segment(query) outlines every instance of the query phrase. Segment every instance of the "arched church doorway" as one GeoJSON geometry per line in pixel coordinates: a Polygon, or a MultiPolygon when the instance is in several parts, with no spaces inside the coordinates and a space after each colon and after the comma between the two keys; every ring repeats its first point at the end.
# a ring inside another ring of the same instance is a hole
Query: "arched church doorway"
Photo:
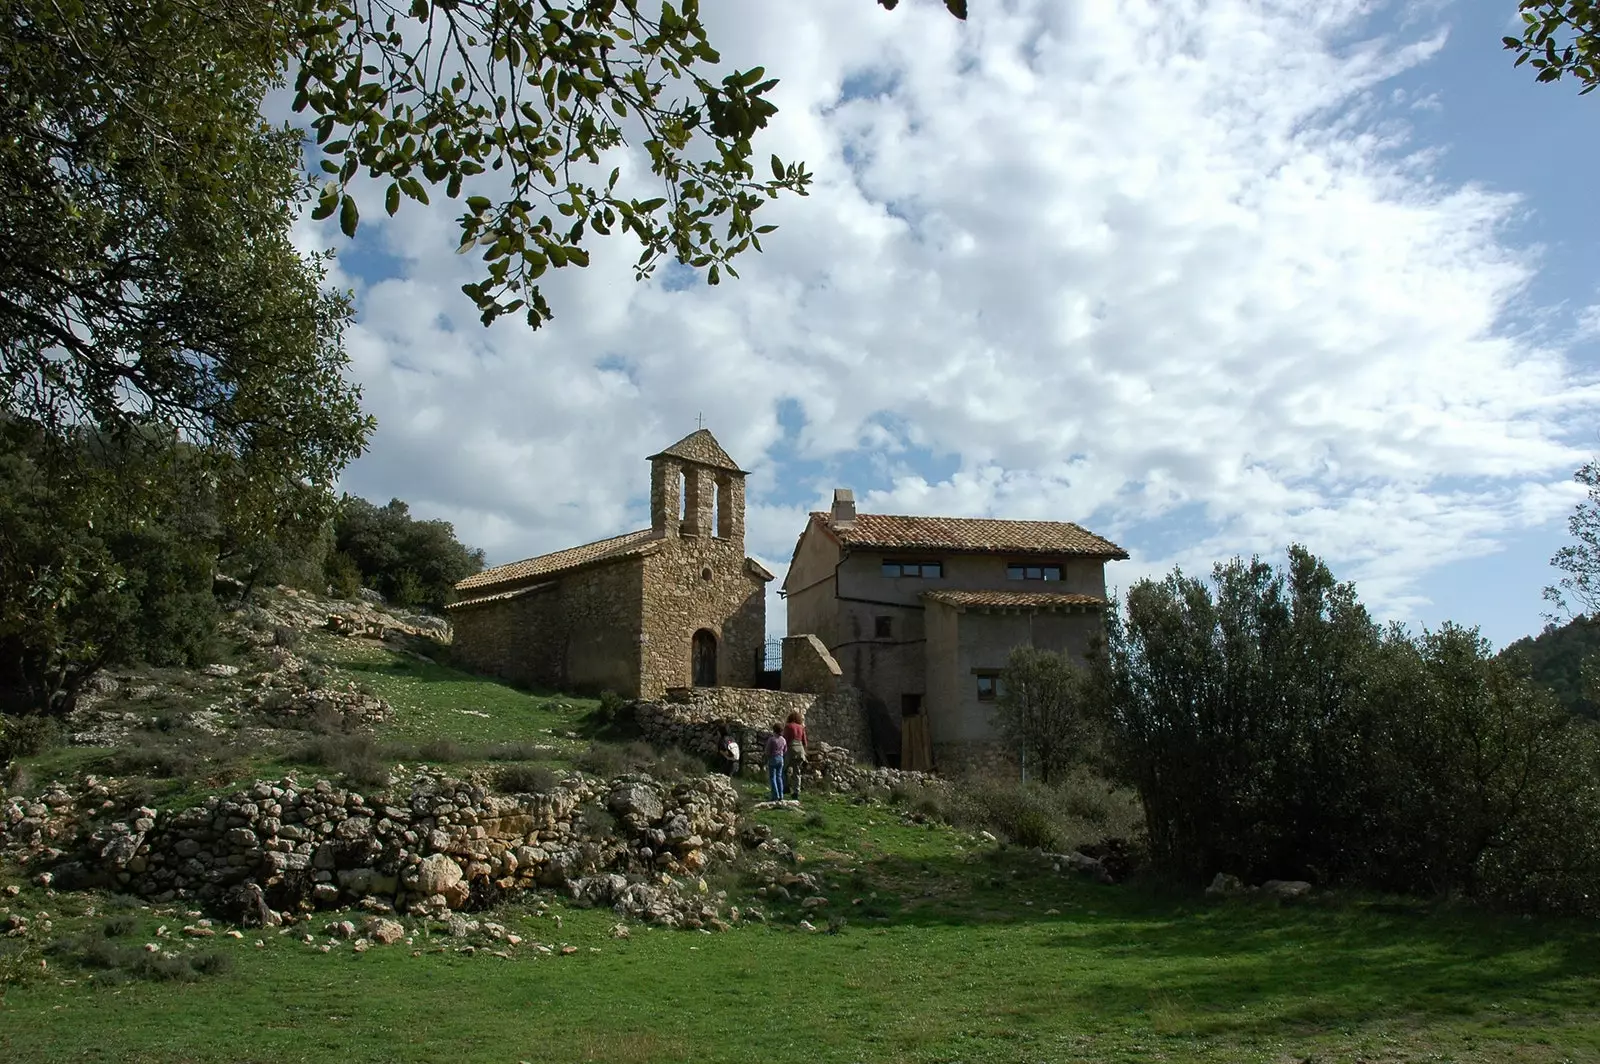
{"type": "Polygon", "coordinates": [[[692,682],[694,686],[712,687],[717,685],[717,641],[714,633],[706,629],[701,629],[694,634],[692,645],[692,682]]]}

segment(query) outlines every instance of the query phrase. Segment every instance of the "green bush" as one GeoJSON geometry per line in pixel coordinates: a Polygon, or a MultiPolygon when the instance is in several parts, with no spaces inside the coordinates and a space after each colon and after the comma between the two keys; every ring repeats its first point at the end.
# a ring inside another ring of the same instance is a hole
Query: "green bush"
{"type": "Polygon", "coordinates": [[[61,724],[52,718],[36,715],[0,716],[0,764],[4,764],[17,757],[35,756],[60,744],[62,737],[61,724]]]}
{"type": "Polygon", "coordinates": [[[530,742],[505,742],[488,745],[483,751],[484,759],[492,761],[535,761],[548,758],[554,752],[553,748],[530,742]]]}
{"type": "Polygon", "coordinates": [[[363,786],[381,786],[387,782],[392,762],[371,737],[363,734],[347,734],[322,736],[302,744],[293,751],[293,759],[301,763],[323,767],[342,776],[349,782],[363,786]]]}
{"type": "Polygon", "coordinates": [[[502,792],[512,794],[549,794],[555,790],[559,781],[557,775],[548,767],[536,765],[512,764],[499,768],[494,777],[496,789],[502,792]]]}
{"type": "Polygon", "coordinates": [[[584,771],[607,779],[630,773],[642,773],[662,781],[674,781],[705,774],[710,769],[703,761],[675,748],[659,750],[641,740],[625,744],[594,742],[577,760],[577,766],[584,771]]]}
{"type": "Polygon", "coordinates": [[[357,584],[372,587],[397,606],[424,606],[438,611],[454,599],[454,583],[483,569],[484,553],[461,545],[450,522],[417,520],[411,517],[408,504],[395,498],[382,508],[355,496],[343,496],[334,523],[334,547],[326,572],[329,582],[343,593],[349,587],[351,566],[358,575],[357,584]]]}
{"type": "Polygon", "coordinates": [[[459,763],[468,759],[466,751],[460,743],[448,738],[437,738],[424,742],[419,748],[418,754],[422,760],[440,763],[459,763]]]}

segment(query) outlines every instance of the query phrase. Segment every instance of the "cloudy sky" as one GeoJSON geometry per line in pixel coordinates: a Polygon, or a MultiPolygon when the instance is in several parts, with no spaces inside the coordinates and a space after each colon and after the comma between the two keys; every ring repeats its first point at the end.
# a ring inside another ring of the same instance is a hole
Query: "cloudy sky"
{"type": "MultiPolygon", "coordinates": [[[[1547,564],[1578,494],[1569,476],[1600,444],[1600,230],[1589,185],[1600,157],[1600,97],[1536,84],[1501,51],[1514,0],[1394,3],[1347,0],[973,0],[970,22],[953,21],[936,0],[906,0],[891,14],[869,0],[701,0],[726,61],[780,76],[779,114],[757,151],[805,161],[818,178],[812,193],[761,210],[779,229],[734,281],[712,288],[676,269],[633,282],[634,245],[598,241],[589,270],[565,270],[545,289],[558,317],[537,333],[514,321],[485,330],[460,290],[474,263],[455,255],[454,205],[406,209],[390,221],[369,201],[358,240],[340,252],[340,281],[356,290],[360,321],[348,336],[353,370],[380,425],[369,452],[346,471],[344,489],[380,501],[398,495],[501,563],[647,525],[648,455],[693,430],[699,415],[750,475],[749,551],[781,576],[806,512],[849,485],[863,511],[1074,520],[1125,545],[1133,560],[1110,567],[1112,583],[1305,542],[1387,619],[1476,623],[1497,645],[1539,628],[1547,564]]],[[[308,247],[343,243],[306,223],[308,247]]],[[[783,631],[782,602],[772,596],[768,628],[783,631]]]]}

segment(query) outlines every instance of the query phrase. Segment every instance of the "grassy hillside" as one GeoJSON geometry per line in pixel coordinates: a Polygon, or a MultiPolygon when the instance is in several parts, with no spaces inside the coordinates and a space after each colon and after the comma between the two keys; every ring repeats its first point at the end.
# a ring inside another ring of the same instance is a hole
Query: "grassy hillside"
{"type": "MultiPolygon", "coordinates": [[[[412,942],[358,953],[320,934],[308,946],[296,931],[210,939],[189,950],[224,954],[232,969],[192,981],[93,986],[95,972],[66,952],[5,997],[0,1010],[0,1059],[36,1061],[745,1061],[1288,1060],[1600,1061],[1600,934],[1593,925],[1512,919],[1401,902],[1333,899],[1298,905],[1165,894],[1062,877],[1018,850],[1001,851],[964,833],[906,823],[890,808],[830,798],[809,800],[806,812],[768,811],[761,818],[795,841],[807,869],[822,873],[828,905],[805,912],[821,927],[842,916],[835,933],[799,931],[797,904],[747,898],[767,919],[718,935],[632,928],[628,939],[613,938],[614,914],[518,903],[491,914],[510,930],[557,952],[480,941],[468,956],[460,940],[415,924],[412,942]]],[[[29,891],[9,904],[16,911],[52,910],[52,940],[99,936],[118,900],[29,891]]],[[[129,943],[166,942],[154,929],[187,922],[183,914],[133,908],[129,943]]]]}
{"type": "MultiPolygon", "coordinates": [[[[1320,895],[1298,902],[1206,898],[1199,889],[1093,884],[1026,852],[925,818],[907,806],[846,796],[807,796],[803,808],[750,812],[798,852],[786,875],[816,876],[823,904],[751,870],[723,869],[704,883],[742,910],[733,930],[717,934],[632,927],[620,938],[614,912],[575,909],[550,896],[524,895],[456,925],[404,916],[405,940],[360,951],[327,925],[366,914],[330,911],[287,929],[200,927],[204,913],[105,894],[50,892],[6,868],[0,883],[0,1060],[153,1062],[438,1061],[884,1062],[1085,1061],[1600,1061],[1600,929],[1594,923],[1503,917],[1449,904],[1320,895]]],[[[180,804],[231,780],[298,770],[305,779],[419,758],[470,770],[581,762],[596,728],[593,702],[511,689],[378,642],[308,634],[296,650],[335,683],[354,682],[395,709],[370,735],[263,730],[244,716],[215,735],[200,729],[220,688],[123,684],[127,712],[161,717],[111,745],[61,747],[26,760],[20,771],[41,781],[58,772],[132,765],[142,750],[150,763],[143,785],[180,804]]],[[[750,777],[741,782],[753,806],[761,786],[750,777]]]]}

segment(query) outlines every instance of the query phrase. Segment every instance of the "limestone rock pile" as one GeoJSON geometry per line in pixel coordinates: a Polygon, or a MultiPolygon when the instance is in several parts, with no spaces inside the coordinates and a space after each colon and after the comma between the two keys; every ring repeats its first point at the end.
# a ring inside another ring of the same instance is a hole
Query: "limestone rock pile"
{"type": "Polygon", "coordinates": [[[488,903],[505,892],[540,887],[563,889],[598,874],[615,875],[625,886],[604,893],[610,905],[634,879],[697,873],[714,861],[736,857],[737,794],[724,778],[707,777],[667,786],[639,774],[602,781],[571,774],[547,794],[497,795],[476,784],[424,772],[412,779],[406,798],[373,798],[320,781],[307,787],[290,780],[256,782],[250,789],[170,814],[141,808],[132,819],[110,823],[77,838],[75,846],[51,824],[49,803],[10,802],[3,837],[7,845],[34,845],[49,832],[57,852],[76,848],[78,856],[54,867],[60,886],[100,884],[163,902],[179,897],[271,924],[273,912],[357,904],[378,915],[395,911],[438,914],[488,903]]]}
{"type": "Polygon", "coordinates": [[[59,784],[52,784],[45,792],[33,797],[19,795],[6,798],[0,806],[0,849],[21,864],[37,859],[54,860],[73,845],[87,819],[110,804],[110,791],[96,776],[86,776],[75,794],[59,784]]]}
{"type": "Polygon", "coordinates": [[[399,614],[384,607],[380,597],[375,601],[365,597],[352,601],[325,598],[306,591],[288,587],[277,587],[273,595],[261,601],[259,607],[272,623],[304,631],[323,629],[346,635],[385,638],[396,636],[421,636],[448,643],[451,632],[447,620],[426,614],[399,614]]]}
{"type": "Polygon", "coordinates": [[[267,668],[247,679],[253,689],[241,700],[243,708],[256,711],[276,724],[294,727],[315,721],[329,728],[349,731],[384,721],[392,715],[392,708],[385,700],[364,692],[353,682],[332,683],[325,672],[313,666],[285,648],[273,646],[267,656],[267,668]]]}

